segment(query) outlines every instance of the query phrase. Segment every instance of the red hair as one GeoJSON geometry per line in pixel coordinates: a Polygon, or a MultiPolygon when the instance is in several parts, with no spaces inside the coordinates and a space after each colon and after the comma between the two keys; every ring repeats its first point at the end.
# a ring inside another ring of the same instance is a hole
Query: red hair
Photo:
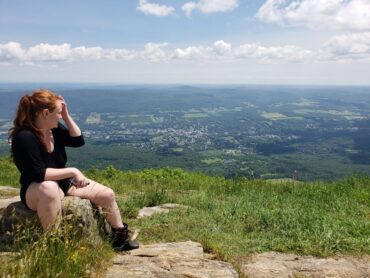
{"type": "Polygon", "coordinates": [[[61,99],[54,93],[48,90],[44,89],[39,89],[41,90],[34,91],[32,95],[25,95],[20,99],[17,110],[16,116],[13,122],[13,127],[9,131],[9,136],[8,140],[10,141],[14,134],[21,129],[26,128],[30,129],[36,135],[40,142],[42,142],[42,132],[35,124],[37,116],[45,109],[48,109],[51,113],[56,107],[56,102],[61,99]]]}

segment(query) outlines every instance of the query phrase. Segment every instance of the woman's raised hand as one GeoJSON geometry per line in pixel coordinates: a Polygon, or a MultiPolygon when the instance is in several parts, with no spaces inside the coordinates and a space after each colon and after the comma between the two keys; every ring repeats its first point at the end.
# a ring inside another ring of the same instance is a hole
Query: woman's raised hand
{"type": "Polygon", "coordinates": [[[66,120],[69,115],[67,104],[64,98],[62,98],[64,97],[60,95],[57,97],[61,100],[62,104],[62,116],[63,120],[66,120]]]}

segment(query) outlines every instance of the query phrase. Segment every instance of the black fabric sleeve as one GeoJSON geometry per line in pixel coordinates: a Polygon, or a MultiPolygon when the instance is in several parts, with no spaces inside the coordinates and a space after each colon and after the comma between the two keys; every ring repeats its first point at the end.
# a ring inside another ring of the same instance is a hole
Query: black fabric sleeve
{"type": "Polygon", "coordinates": [[[81,135],[76,137],[70,136],[69,131],[63,124],[59,123],[58,126],[59,127],[55,130],[58,135],[58,136],[61,140],[61,141],[64,146],[73,147],[79,147],[84,145],[85,143],[84,138],[82,134],[81,135]]]}
{"type": "Polygon", "coordinates": [[[31,131],[27,130],[22,130],[15,135],[12,139],[12,150],[15,163],[22,174],[26,175],[29,179],[36,182],[40,182],[44,181],[46,169],[46,164],[42,158],[41,149],[39,149],[43,147],[36,137],[31,131]]]}

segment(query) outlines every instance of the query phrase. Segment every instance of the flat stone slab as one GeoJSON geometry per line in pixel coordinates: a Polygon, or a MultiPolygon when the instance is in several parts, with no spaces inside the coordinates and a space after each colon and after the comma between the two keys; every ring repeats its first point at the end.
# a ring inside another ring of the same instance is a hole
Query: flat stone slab
{"type": "Polygon", "coordinates": [[[211,277],[234,278],[238,277],[237,273],[229,263],[220,261],[207,259],[202,247],[200,243],[188,241],[187,242],[169,243],[164,243],[141,246],[139,249],[117,255],[112,261],[113,265],[105,272],[105,277],[109,278],[116,277],[127,277],[136,278],[143,277],[169,278],[174,277],[211,278],[211,277]]]}
{"type": "Polygon", "coordinates": [[[167,203],[158,206],[150,207],[145,207],[140,210],[137,217],[138,219],[142,218],[149,217],[154,214],[159,213],[168,213],[171,209],[178,208],[186,208],[188,207],[183,205],[171,203],[167,203]]]}
{"type": "Polygon", "coordinates": [[[291,254],[286,254],[274,252],[268,252],[251,256],[241,263],[240,271],[249,278],[277,278],[306,277],[319,278],[324,277],[347,278],[360,278],[370,277],[370,256],[366,256],[362,258],[349,257],[327,258],[318,258],[311,256],[303,256],[291,254]]]}

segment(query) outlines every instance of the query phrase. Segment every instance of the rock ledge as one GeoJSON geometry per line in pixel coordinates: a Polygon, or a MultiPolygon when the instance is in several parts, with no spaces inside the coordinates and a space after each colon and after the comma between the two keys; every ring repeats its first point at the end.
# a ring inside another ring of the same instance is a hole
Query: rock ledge
{"type": "Polygon", "coordinates": [[[231,278],[238,277],[237,273],[229,263],[208,259],[200,243],[189,241],[184,242],[172,243],[164,243],[142,246],[138,249],[133,251],[117,255],[112,261],[112,265],[105,273],[105,278],[118,277],[130,277],[134,278],[145,277],[167,278],[176,277],[208,278],[213,277],[231,278]]]}
{"type": "Polygon", "coordinates": [[[256,254],[247,258],[241,264],[241,272],[248,277],[253,278],[274,278],[307,277],[325,277],[348,278],[361,278],[370,277],[370,256],[366,256],[362,258],[347,257],[329,258],[318,258],[311,256],[303,256],[292,254],[287,254],[275,252],[266,252],[268,253],[256,254]]]}

